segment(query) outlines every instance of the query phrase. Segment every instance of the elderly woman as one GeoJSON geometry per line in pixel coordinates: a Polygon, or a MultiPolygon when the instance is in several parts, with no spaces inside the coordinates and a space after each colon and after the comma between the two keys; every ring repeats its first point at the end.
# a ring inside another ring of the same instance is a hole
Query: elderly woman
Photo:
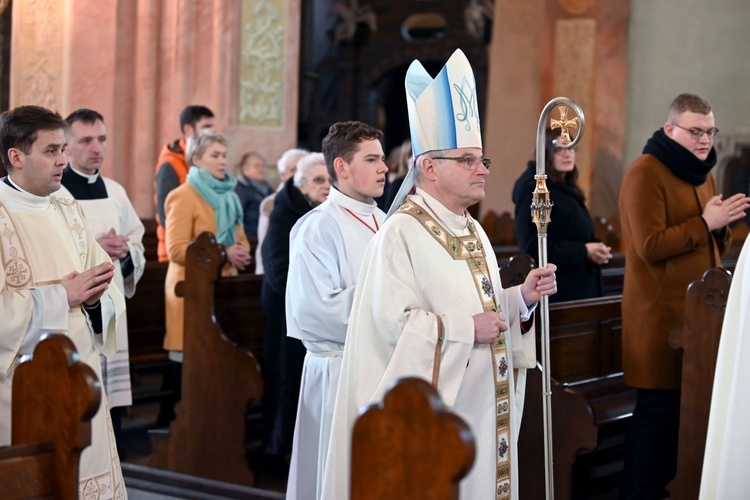
{"type": "Polygon", "coordinates": [[[235,175],[237,182],[235,190],[240,199],[244,216],[244,228],[246,236],[253,239],[257,238],[260,205],[262,200],[273,192],[273,189],[266,180],[266,159],[257,152],[248,152],[243,155],[235,168],[235,175]]]}
{"type": "Polygon", "coordinates": [[[183,341],[184,299],[175,295],[175,284],[184,279],[187,245],[203,231],[213,232],[217,241],[225,247],[228,261],[221,273],[225,276],[235,275],[250,263],[249,244],[242,227],[243,213],[240,201],[234,190],[237,182],[234,176],[228,174],[226,161],[227,141],[223,136],[211,130],[199,134],[189,145],[185,158],[190,166],[186,183],[170,192],[165,202],[166,220],[165,234],[169,262],[165,287],[166,309],[166,334],[163,347],[169,351],[169,358],[173,362],[176,390],[176,400],[180,399],[180,388],[183,341]]]}
{"type": "Polygon", "coordinates": [[[265,275],[262,291],[262,303],[264,318],[264,378],[265,386],[263,407],[264,411],[264,428],[263,451],[269,456],[269,461],[280,467],[287,467],[286,456],[291,453],[301,376],[306,350],[300,340],[286,337],[285,308],[285,296],[289,263],[289,236],[292,228],[298,219],[327,198],[331,184],[324,158],[322,153],[311,153],[301,158],[297,164],[297,170],[293,178],[288,179],[276,196],[267,234],[262,247],[263,259],[265,263],[265,275]]]}
{"type": "MultiPolygon", "coordinates": [[[[577,182],[579,174],[576,164],[576,148],[567,149],[556,147],[553,141],[560,136],[560,131],[547,129],[545,172],[548,177],[547,186],[553,203],[552,220],[548,228],[548,259],[557,265],[558,293],[550,297],[550,303],[603,296],[603,287],[601,265],[607,262],[612,256],[610,247],[595,239],[593,219],[586,206],[584,194],[577,182]]],[[[534,258],[538,262],[538,241],[536,227],[532,220],[530,207],[535,186],[536,162],[530,161],[526,170],[517,181],[513,190],[513,201],[515,205],[516,229],[520,250],[534,258]]]]}
{"type": "Polygon", "coordinates": [[[270,215],[274,206],[275,197],[284,187],[286,181],[295,175],[297,168],[297,164],[300,159],[310,153],[308,150],[293,148],[284,152],[277,162],[277,171],[281,182],[278,187],[277,191],[264,198],[261,202],[259,210],[259,217],[257,231],[257,244],[255,252],[255,274],[265,274],[262,256],[262,244],[268,230],[270,215]]]}

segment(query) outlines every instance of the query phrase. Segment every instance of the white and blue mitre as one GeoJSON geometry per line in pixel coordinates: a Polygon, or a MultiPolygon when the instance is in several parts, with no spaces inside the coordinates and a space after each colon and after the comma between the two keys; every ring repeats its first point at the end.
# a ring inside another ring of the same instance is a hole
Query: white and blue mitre
{"type": "MultiPolygon", "coordinates": [[[[427,152],[471,147],[482,148],[481,132],[476,91],[476,83],[471,65],[463,52],[457,48],[434,80],[418,60],[413,61],[406,73],[405,86],[411,138],[413,153],[415,158],[427,152]]],[[[388,213],[389,217],[398,207],[414,185],[414,161],[388,213]]]]}
{"type": "Polygon", "coordinates": [[[431,151],[473,147],[482,148],[482,143],[474,74],[467,58],[461,50],[457,49],[450,58],[434,80],[430,76],[419,61],[413,61],[406,74],[405,85],[412,145],[414,156],[431,151]]]}

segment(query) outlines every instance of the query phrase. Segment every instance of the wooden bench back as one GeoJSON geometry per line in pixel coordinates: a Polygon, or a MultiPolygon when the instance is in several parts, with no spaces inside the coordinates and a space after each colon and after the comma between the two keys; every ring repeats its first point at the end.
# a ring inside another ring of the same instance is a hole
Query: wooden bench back
{"type": "Polygon", "coordinates": [[[481,220],[481,224],[489,239],[495,244],[503,246],[518,246],[517,237],[514,217],[509,212],[505,212],[499,215],[490,209],[481,220]]]}
{"type": "Polygon", "coordinates": [[[398,499],[430,499],[441,500],[458,499],[459,482],[469,471],[475,459],[475,442],[468,425],[459,417],[449,412],[432,386],[420,378],[407,378],[396,381],[385,396],[383,404],[371,404],[358,418],[354,426],[352,439],[351,500],[398,499]]]}
{"type": "Polygon", "coordinates": [[[252,486],[254,475],[247,461],[246,438],[247,413],[251,402],[261,401],[263,387],[259,364],[255,355],[245,347],[260,340],[249,340],[247,332],[252,331],[258,336],[262,330],[254,330],[260,319],[249,320],[247,316],[240,318],[234,315],[252,313],[247,304],[260,302],[258,278],[245,276],[222,278],[221,273],[226,257],[223,246],[218,244],[210,233],[201,233],[187,248],[185,281],[177,285],[177,293],[185,298],[185,310],[182,385],[182,398],[176,408],[176,417],[170,426],[168,436],[152,435],[154,448],[150,465],[197,476],[252,486]],[[216,318],[222,318],[231,330],[222,328],[216,318]],[[243,288],[242,282],[251,286],[243,288]]]}
{"type": "Polygon", "coordinates": [[[66,336],[59,334],[45,335],[36,347],[30,360],[23,361],[15,369],[12,388],[11,447],[0,449],[0,497],[4,499],[25,498],[54,498],[74,500],[78,498],[80,452],[91,444],[91,421],[100,406],[101,391],[97,377],[92,369],[80,361],[72,341],[66,336]]]}
{"type": "Polygon", "coordinates": [[[669,338],[670,346],[683,351],[679,446],[677,475],[668,487],[672,498],[689,499],[698,498],[703,464],[711,398],[722,325],[732,276],[726,269],[713,268],[706,271],[701,279],[690,283],[686,294],[685,325],[672,331],[669,338]]]}

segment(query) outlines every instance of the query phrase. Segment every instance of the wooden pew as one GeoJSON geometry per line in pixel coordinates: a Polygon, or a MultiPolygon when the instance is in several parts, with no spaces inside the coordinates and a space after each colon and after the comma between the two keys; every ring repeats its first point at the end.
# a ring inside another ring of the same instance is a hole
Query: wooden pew
{"type": "Polygon", "coordinates": [[[202,233],[188,246],[185,281],[177,285],[177,293],[185,298],[185,323],[183,361],[182,398],[175,409],[176,417],[166,434],[152,433],[153,452],[150,465],[186,474],[251,486],[255,480],[247,459],[246,430],[249,408],[258,406],[262,397],[262,382],[257,354],[262,340],[259,291],[262,277],[251,275],[224,278],[220,276],[226,257],[224,249],[210,233],[202,233]]]}
{"type": "MultiPolygon", "coordinates": [[[[555,497],[563,499],[571,498],[573,491],[573,468],[579,454],[586,451],[601,451],[606,438],[624,432],[624,424],[632,414],[635,402],[635,390],[624,385],[621,367],[621,296],[551,304],[550,309],[550,354],[552,367],[552,395],[553,453],[555,488],[555,497]]],[[[544,498],[544,481],[539,481],[544,473],[544,458],[542,404],[542,372],[538,369],[527,371],[526,397],[519,444],[521,498],[544,498]]],[[[504,287],[520,284],[533,266],[533,261],[525,254],[512,257],[500,271],[501,279],[504,287]]],[[[540,334],[537,322],[537,349],[541,353],[540,334]]]]}
{"type": "Polygon", "coordinates": [[[355,422],[352,438],[351,500],[400,499],[425,499],[446,500],[458,498],[460,480],[467,475],[475,459],[475,442],[468,425],[460,418],[447,410],[434,388],[427,382],[418,378],[404,378],[396,381],[385,395],[383,404],[375,404],[368,406],[355,422]]]}
{"type": "Polygon", "coordinates": [[[481,220],[481,224],[491,242],[500,246],[513,246],[517,247],[518,244],[516,231],[515,220],[512,214],[505,212],[500,215],[490,209],[481,220]]]}
{"type": "Polygon", "coordinates": [[[126,300],[126,310],[128,325],[128,335],[133,405],[145,404],[158,401],[166,405],[172,399],[172,386],[164,383],[165,379],[170,380],[171,371],[167,353],[162,347],[165,334],[165,300],[164,287],[168,264],[157,262],[157,250],[156,221],[152,219],[142,219],[145,230],[143,240],[146,263],[143,275],[138,283],[136,294],[131,298],[126,300]]]}
{"type": "MultiPolygon", "coordinates": [[[[623,252],[616,252],[607,264],[602,267],[602,274],[604,289],[604,295],[609,296],[622,295],[624,282],[625,266],[625,257],[623,252]]],[[[507,246],[493,245],[493,250],[501,270],[507,266],[511,258],[521,255],[519,248],[516,246],[507,246]]]]}
{"type": "Polygon", "coordinates": [[[669,339],[671,348],[683,350],[682,381],[678,462],[677,475],[668,487],[671,497],[682,499],[697,499],[700,486],[714,376],[723,321],[732,275],[725,269],[713,268],[706,271],[701,279],[693,282],[689,285],[686,295],[685,325],[671,332],[669,339]]]}
{"type": "Polygon", "coordinates": [[[15,369],[12,391],[11,447],[0,448],[0,499],[29,498],[52,498],[71,500],[78,499],[80,454],[91,442],[91,421],[100,406],[101,391],[98,379],[90,367],[79,361],[73,342],[66,335],[50,334],[44,337],[35,348],[32,358],[21,362],[15,369]]]}
{"type": "Polygon", "coordinates": [[[594,216],[593,218],[596,238],[600,241],[611,247],[613,253],[622,251],[622,236],[619,218],[615,217],[600,217],[594,216]]]}
{"type": "MultiPolygon", "coordinates": [[[[555,497],[561,499],[573,498],[573,466],[583,451],[602,451],[612,436],[621,435],[635,405],[635,390],[625,385],[621,370],[621,296],[551,304],[550,309],[550,350],[553,385],[552,390],[553,454],[555,481],[555,497]]],[[[519,438],[519,454],[521,458],[520,478],[522,498],[543,498],[545,485],[538,480],[544,470],[542,409],[541,372],[537,369],[528,372],[524,415],[519,438]]]]}

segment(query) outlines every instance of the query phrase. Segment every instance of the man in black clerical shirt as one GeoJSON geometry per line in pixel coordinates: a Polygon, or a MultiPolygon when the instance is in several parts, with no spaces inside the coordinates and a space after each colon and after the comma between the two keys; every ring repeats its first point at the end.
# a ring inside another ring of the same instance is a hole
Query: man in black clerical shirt
{"type": "MultiPolygon", "coordinates": [[[[109,255],[116,267],[114,281],[116,285],[127,298],[132,297],[145,265],[144,250],[142,243],[144,228],[123,187],[112,179],[100,175],[100,170],[105,157],[107,145],[107,133],[101,113],[88,109],[78,109],[67,117],[66,138],[68,142],[69,162],[63,172],[62,187],[57,196],[67,196],[77,199],[82,206],[87,220],[98,243],[109,255]]],[[[113,424],[119,453],[122,457],[120,433],[121,408],[132,404],[126,320],[123,316],[118,325],[117,336],[118,350],[115,356],[109,358],[101,357],[103,382],[111,410],[113,424]]],[[[121,164],[114,168],[122,168],[121,164]]]]}

